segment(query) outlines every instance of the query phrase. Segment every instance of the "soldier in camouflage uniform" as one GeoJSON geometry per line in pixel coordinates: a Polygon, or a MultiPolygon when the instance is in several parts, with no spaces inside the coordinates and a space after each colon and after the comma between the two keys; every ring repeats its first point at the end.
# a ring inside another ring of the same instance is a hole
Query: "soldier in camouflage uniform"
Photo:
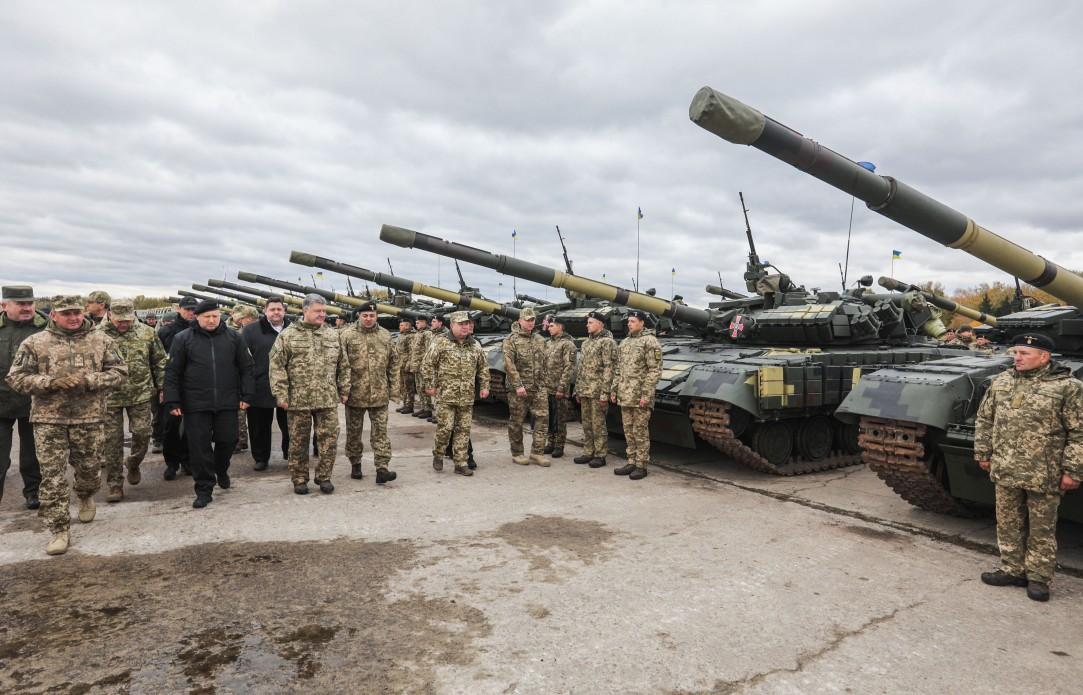
{"type": "Polygon", "coordinates": [[[35,444],[42,474],[40,490],[41,514],[53,535],[46,552],[51,555],[66,553],[70,538],[69,486],[66,469],[69,464],[75,469],[75,490],[80,500],[79,520],[85,523],[93,521],[96,511],[92,495],[100,488],[101,457],[104,444],[103,421],[106,415],[106,392],[124,382],[127,370],[113,340],[103,332],[93,330],[93,323],[84,318],[82,301],[76,296],[65,296],[55,301],[47,328],[22,342],[6,380],[15,391],[32,396],[31,419],[34,425],[35,444]]]}
{"type": "Polygon", "coordinates": [[[535,464],[541,466],[550,466],[550,461],[544,456],[545,442],[548,426],[548,405],[546,395],[544,373],[545,339],[533,333],[537,313],[531,308],[523,308],[517,322],[512,327],[512,333],[502,342],[509,410],[508,434],[513,461],[520,465],[535,464]],[[523,423],[528,414],[534,417],[531,453],[529,458],[524,456],[523,423]]]}
{"type": "Polygon", "coordinates": [[[314,479],[322,493],[329,494],[335,490],[331,480],[336,453],[339,428],[337,405],[347,401],[351,385],[351,371],[336,331],[324,325],[327,301],[317,294],[309,294],[303,299],[302,320],[292,324],[279,335],[270,352],[270,386],[279,407],[287,411],[290,441],[289,466],[295,494],[308,494],[309,464],[308,447],[314,424],[318,458],[314,479]]]}
{"type": "Polygon", "coordinates": [[[87,297],[84,315],[86,319],[90,320],[95,327],[101,324],[105,318],[110,305],[111,299],[109,294],[104,291],[98,290],[90,293],[87,297]]]}
{"type": "Polygon", "coordinates": [[[429,327],[430,316],[423,315],[415,321],[417,333],[413,339],[411,353],[411,371],[414,375],[416,395],[421,409],[413,413],[414,417],[425,419],[433,416],[433,405],[431,397],[427,394],[421,378],[421,366],[432,340],[432,333],[429,327]]]}
{"type": "Polygon", "coordinates": [[[617,403],[620,407],[627,448],[627,464],[614,470],[616,475],[628,475],[630,479],[637,480],[646,477],[650,454],[649,422],[653,410],[656,386],[661,376],[662,355],[660,346],[654,335],[645,329],[646,312],[632,310],[628,312],[628,335],[619,343],[611,402],[617,403]]]}
{"type": "Polygon", "coordinates": [[[402,404],[396,411],[405,414],[413,414],[417,387],[415,375],[412,370],[413,356],[413,348],[418,334],[408,318],[404,316],[400,320],[397,347],[400,365],[400,369],[402,404]]]}
{"type": "Polygon", "coordinates": [[[613,377],[617,359],[616,344],[610,331],[605,328],[605,316],[596,312],[590,312],[587,321],[588,338],[583,342],[580,367],[575,387],[576,398],[581,407],[581,418],[584,436],[584,453],[572,460],[578,464],[588,464],[593,468],[605,467],[608,450],[608,433],[606,419],[610,396],[613,390],[613,377]]]}
{"type": "Polygon", "coordinates": [[[555,314],[549,316],[548,329],[549,338],[545,343],[544,366],[543,371],[548,403],[549,423],[548,432],[549,438],[544,453],[551,454],[553,458],[559,458],[563,456],[567,433],[567,422],[571,416],[571,387],[575,377],[576,359],[578,350],[574,339],[565,333],[563,321],[555,314]]]}
{"type": "MultiPolygon", "coordinates": [[[[238,304],[232,310],[227,326],[232,329],[239,332],[243,330],[246,326],[258,321],[260,314],[254,307],[238,304]]],[[[235,453],[247,451],[249,436],[248,432],[247,411],[238,410],[238,429],[239,435],[238,442],[235,448],[235,453]]]]}
{"type": "MultiPolygon", "coordinates": [[[[434,317],[434,325],[439,325],[439,329],[433,328],[434,336],[425,357],[422,361],[422,366],[419,374],[423,384],[431,384],[433,379],[432,366],[433,358],[443,343],[452,339],[452,334],[446,326],[447,317],[442,317],[436,324],[438,318],[434,317]]],[[[467,465],[469,469],[473,470],[477,468],[473,453],[472,442],[468,436],[467,465]]],[[[451,437],[443,454],[449,457],[453,456],[453,441],[455,437],[453,432],[451,437]]],[[[429,420],[439,423],[439,403],[434,399],[433,405],[434,417],[429,420]]],[[[464,325],[469,327],[471,336],[474,328],[472,321],[464,325]]]]}
{"type": "Polygon", "coordinates": [[[433,468],[438,471],[443,470],[443,455],[448,443],[452,443],[454,468],[457,475],[472,476],[474,471],[467,465],[467,460],[476,383],[480,390],[478,395],[483,399],[489,396],[490,378],[485,354],[472,335],[472,325],[469,315],[465,310],[450,314],[451,338],[438,342],[430,360],[431,370],[427,371],[428,380],[425,384],[427,394],[438,402],[438,420],[433,449],[433,468]]]}
{"type": "Polygon", "coordinates": [[[974,452],[981,469],[988,471],[996,491],[997,536],[1002,568],[981,574],[982,582],[996,586],[1026,586],[1029,599],[1047,602],[1056,562],[1056,533],[1057,512],[1063,492],[1077,488],[1083,478],[1083,383],[1072,377],[1070,369],[1051,360],[1054,342],[1042,334],[1023,334],[1012,340],[1014,368],[995,377],[983,398],[976,419],[974,452]]]}
{"type": "Polygon", "coordinates": [[[112,303],[107,318],[97,328],[113,340],[128,369],[128,378],[124,384],[111,390],[107,398],[107,410],[104,427],[105,445],[103,465],[108,491],[106,502],[114,503],[123,500],[124,467],[126,463],[128,484],[137,485],[141,480],[140,465],[146,454],[152,431],[152,401],[160,401],[164,386],[164,374],[168,358],[155,330],[135,320],[134,303],[129,299],[119,299],[112,303]],[[126,462],[124,456],[124,418],[126,410],[131,434],[131,450],[126,462]]]}
{"type": "MultiPolygon", "coordinates": [[[[419,370],[419,377],[423,379],[425,360],[432,354],[434,346],[440,339],[448,339],[450,336],[450,332],[446,326],[446,316],[439,314],[434,314],[430,323],[430,332],[431,336],[419,370]]],[[[426,398],[428,398],[432,414],[426,419],[431,423],[435,424],[437,421],[436,415],[437,405],[426,393],[426,398]]]]}
{"type": "Polygon", "coordinates": [[[389,399],[398,397],[398,357],[389,332],[377,324],[378,315],[375,303],[369,301],[357,308],[358,319],[340,332],[340,342],[351,373],[349,397],[346,401],[346,420],[347,436],[345,450],[351,464],[351,478],[359,479],[363,478],[362,467],[364,417],[368,414],[371,426],[370,443],[373,449],[377,483],[382,484],[395,480],[398,474],[388,469],[392,454],[387,425],[389,399]]]}

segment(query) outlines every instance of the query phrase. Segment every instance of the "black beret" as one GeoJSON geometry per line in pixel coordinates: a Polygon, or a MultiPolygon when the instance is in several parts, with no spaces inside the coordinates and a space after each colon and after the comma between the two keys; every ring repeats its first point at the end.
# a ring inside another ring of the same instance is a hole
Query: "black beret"
{"type": "Polygon", "coordinates": [[[1044,334],[1036,333],[1027,333],[1016,336],[1011,342],[1011,346],[1025,346],[1050,352],[1054,351],[1055,347],[1053,340],[1044,334]]]}
{"type": "Polygon", "coordinates": [[[367,301],[362,304],[357,306],[356,311],[357,313],[366,312],[377,312],[376,303],[371,301],[367,301]]]}
{"type": "Polygon", "coordinates": [[[412,324],[413,320],[406,315],[405,314],[401,314],[400,316],[399,314],[399,323],[405,323],[412,324]]]}
{"type": "Polygon", "coordinates": [[[431,316],[429,314],[425,313],[420,313],[416,315],[416,320],[422,320],[427,322],[431,320],[431,316]]]}
{"type": "Polygon", "coordinates": [[[195,306],[194,311],[197,315],[212,311],[219,310],[219,302],[214,300],[202,300],[195,306]]]}
{"type": "Polygon", "coordinates": [[[628,310],[627,317],[630,318],[637,318],[646,322],[647,318],[647,313],[640,310],[634,309],[628,310]]]}
{"type": "Polygon", "coordinates": [[[181,298],[178,304],[179,307],[185,309],[195,309],[199,305],[200,301],[194,297],[186,296],[181,298]]]}
{"type": "Polygon", "coordinates": [[[544,317],[551,323],[559,324],[560,325],[564,325],[565,321],[563,317],[555,313],[549,314],[544,317]]]}
{"type": "Polygon", "coordinates": [[[446,322],[446,318],[444,314],[438,313],[433,314],[431,321],[432,320],[438,320],[443,323],[444,322],[446,322]]]}
{"type": "Polygon", "coordinates": [[[605,315],[597,311],[593,311],[588,314],[587,318],[597,320],[601,322],[607,321],[605,315]]]}

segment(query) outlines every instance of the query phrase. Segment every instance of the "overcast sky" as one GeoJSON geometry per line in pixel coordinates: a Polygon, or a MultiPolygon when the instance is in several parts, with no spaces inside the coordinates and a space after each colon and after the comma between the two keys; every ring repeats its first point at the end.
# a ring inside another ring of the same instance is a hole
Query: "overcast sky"
{"type": "MultiPolygon", "coordinates": [[[[1083,4],[1062,2],[589,2],[245,2],[5,2],[0,9],[0,283],[29,282],[42,294],[103,288],[115,294],[163,294],[243,270],[296,280],[310,271],[287,263],[290,249],[313,252],[384,272],[389,255],[397,275],[456,288],[451,262],[379,242],[380,224],[394,224],[510,254],[517,229],[516,255],[549,265],[562,265],[554,224],[566,234],[576,272],[630,287],[635,270],[636,208],[643,208],[640,283],[668,297],[674,267],[676,292],[695,305],[708,301],[702,286],[721,275],[738,291],[747,251],[737,191],[744,191],[760,254],[808,286],[837,289],[852,204],[847,196],[753,149],[724,142],[688,121],[687,108],[697,88],[710,84],[855,160],[866,160],[1000,233],[1072,268],[1083,268],[1083,54],[1083,4]]],[[[939,280],[950,289],[1009,277],[881,218],[858,204],[854,212],[850,276],[887,274],[892,249],[903,251],[895,275],[909,281],[939,280]]],[[[466,265],[466,277],[494,298],[510,299],[510,279],[466,265]]],[[[342,278],[328,274],[321,284],[345,290],[342,278]]],[[[520,281],[518,290],[546,295],[544,288],[520,281]]]]}

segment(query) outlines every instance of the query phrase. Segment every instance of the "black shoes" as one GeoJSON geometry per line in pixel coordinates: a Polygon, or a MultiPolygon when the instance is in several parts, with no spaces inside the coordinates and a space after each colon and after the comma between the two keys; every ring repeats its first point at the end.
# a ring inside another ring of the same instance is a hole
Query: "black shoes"
{"type": "MultiPolygon", "coordinates": [[[[351,464],[351,472],[350,477],[353,479],[362,479],[363,477],[362,464],[358,463],[354,464],[351,464]]],[[[379,478],[379,470],[377,474],[379,478]]],[[[380,482],[378,478],[377,482],[380,482]]]]}
{"type": "Polygon", "coordinates": [[[209,495],[201,495],[196,496],[192,506],[197,509],[201,509],[207,506],[214,499],[209,495]]]}
{"type": "Polygon", "coordinates": [[[218,486],[222,489],[229,489],[231,486],[231,479],[227,473],[222,473],[217,475],[217,482],[218,486]]]}
{"type": "Polygon", "coordinates": [[[1027,594],[1028,598],[1035,601],[1044,602],[1048,601],[1050,597],[1049,587],[1045,582],[1031,581],[1027,584],[1027,594]]]}
{"type": "Polygon", "coordinates": [[[560,458],[564,456],[564,451],[562,447],[554,447],[551,453],[551,457],[555,459],[556,458],[560,458]]]}
{"type": "Polygon", "coordinates": [[[552,454],[554,450],[554,448],[552,445],[548,445],[544,448],[543,453],[547,455],[552,454]]]}
{"type": "Polygon", "coordinates": [[[258,471],[262,471],[267,470],[269,463],[268,461],[256,461],[253,470],[258,471]]]}
{"type": "Polygon", "coordinates": [[[648,472],[645,468],[641,467],[636,467],[634,471],[629,474],[629,479],[634,480],[639,480],[648,476],[648,472]]]}
{"type": "Polygon", "coordinates": [[[575,464],[588,464],[595,458],[591,455],[583,454],[572,459],[575,464]]]}
{"type": "Polygon", "coordinates": [[[425,409],[427,410],[423,410],[413,413],[414,417],[421,419],[426,419],[432,417],[433,414],[432,411],[425,409]]]}
{"type": "Polygon", "coordinates": [[[427,419],[428,422],[433,424],[437,424],[437,420],[435,416],[429,416],[427,419]]]}
{"type": "Polygon", "coordinates": [[[468,469],[473,470],[477,469],[477,464],[473,457],[469,457],[471,458],[468,458],[467,465],[468,469]]]}
{"type": "Polygon", "coordinates": [[[433,469],[436,471],[443,471],[443,458],[436,455],[433,459],[433,469]]]}
{"type": "Polygon", "coordinates": [[[40,500],[36,494],[26,495],[25,501],[25,505],[26,509],[31,510],[36,510],[40,508],[40,500]]]}
{"type": "Polygon", "coordinates": [[[397,473],[384,468],[377,469],[376,478],[376,484],[382,484],[393,481],[397,478],[397,473]]]}
{"type": "Polygon", "coordinates": [[[634,465],[629,463],[613,470],[615,475],[629,475],[637,469],[634,465]]]}
{"type": "Polygon", "coordinates": [[[987,585],[996,586],[1011,586],[1022,587],[1029,586],[1026,577],[1011,575],[1000,569],[991,572],[983,572],[981,575],[981,581],[987,585]]]}
{"type": "Polygon", "coordinates": [[[308,495],[309,491],[307,483],[298,483],[294,485],[294,493],[300,495],[308,495]]]}
{"type": "Polygon", "coordinates": [[[334,486],[330,480],[325,480],[320,482],[319,483],[319,488],[321,493],[326,494],[332,494],[334,491],[334,486]]]}
{"type": "Polygon", "coordinates": [[[176,479],[177,475],[177,467],[167,465],[164,471],[163,478],[168,481],[172,481],[176,479]]]}
{"type": "Polygon", "coordinates": [[[407,406],[409,407],[404,407],[400,409],[397,409],[397,411],[403,414],[412,414],[414,411],[413,406],[407,406]]]}
{"type": "Polygon", "coordinates": [[[599,468],[603,467],[607,465],[606,459],[596,457],[591,460],[589,464],[589,468],[599,468]]]}

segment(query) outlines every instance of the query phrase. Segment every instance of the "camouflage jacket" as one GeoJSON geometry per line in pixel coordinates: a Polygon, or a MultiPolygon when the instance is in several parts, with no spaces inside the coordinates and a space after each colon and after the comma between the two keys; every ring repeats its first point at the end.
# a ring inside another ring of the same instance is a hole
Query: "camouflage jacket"
{"type": "Polygon", "coordinates": [[[9,319],[6,313],[0,310],[0,418],[13,418],[28,417],[30,413],[31,399],[29,395],[19,393],[8,386],[5,380],[18,349],[26,338],[43,330],[48,323],[48,319],[45,315],[35,312],[31,320],[24,322],[16,322],[9,319]]]}
{"type": "Polygon", "coordinates": [[[544,367],[543,373],[547,390],[550,395],[560,393],[571,395],[571,385],[575,377],[577,347],[574,339],[565,333],[558,337],[545,340],[544,367]]]}
{"type": "Polygon", "coordinates": [[[655,336],[647,331],[642,331],[636,335],[630,334],[620,342],[618,347],[617,360],[612,390],[616,394],[618,406],[638,406],[641,398],[647,398],[647,408],[653,408],[656,386],[660,378],[662,359],[661,348],[655,336]]]}
{"type": "Polygon", "coordinates": [[[351,384],[351,371],[348,361],[344,356],[338,331],[326,326],[315,326],[299,321],[292,324],[279,335],[271,350],[269,360],[270,387],[276,401],[288,403],[288,410],[306,410],[338,407],[341,397],[349,396],[351,384]]]}
{"type": "Polygon", "coordinates": [[[83,325],[74,331],[65,331],[50,320],[45,330],[31,336],[22,342],[6,380],[15,391],[32,396],[31,422],[67,425],[102,423],[106,413],[106,398],[108,390],[122,384],[127,376],[127,369],[112,339],[103,332],[97,331],[89,320],[84,320],[83,325]],[[54,379],[80,373],[84,379],[84,384],[71,389],[59,390],[52,386],[54,379]]]}
{"type": "Polygon", "coordinates": [[[451,340],[451,336],[450,331],[444,331],[434,333],[434,337],[422,361],[419,376],[421,383],[427,387],[432,387],[433,381],[433,359],[436,353],[444,343],[451,340]]]}
{"type": "Polygon", "coordinates": [[[479,390],[489,390],[490,380],[486,356],[477,341],[471,336],[464,340],[444,339],[439,341],[430,358],[431,365],[430,380],[424,384],[429,388],[435,388],[437,402],[444,405],[471,406],[475,399],[475,383],[479,390]]]}
{"type": "Polygon", "coordinates": [[[397,341],[397,345],[399,356],[400,369],[407,372],[412,372],[412,362],[414,345],[419,334],[416,329],[412,328],[405,333],[400,333],[397,341]]]}
{"type": "Polygon", "coordinates": [[[1058,492],[1061,474],[1067,471],[1075,480],[1083,480],[1083,383],[1073,377],[1067,367],[1053,363],[1049,366],[1023,373],[1012,369],[995,377],[987,390],[977,413],[974,449],[976,461],[991,461],[990,478],[998,485],[1048,493],[1058,492]]]}
{"type": "Polygon", "coordinates": [[[581,397],[600,398],[609,396],[612,391],[613,378],[616,365],[617,351],[616,344],[609,330],[603,330],[597,334],[589,337],[582,343],[579,371],[575,386],[575,393],[581,397]]]}
{"type": "Polygon", "coordinates": [[[351,371],[349,398],[347,405],[360,408],[387,406],[390,398],[398,399],[398,353],[388,331],[377,324],[371,329],[365,327],[358,321],[340,331],[340,340],[345,357],[351,371]]]}
{"type": "Polygon", "coordinates": [[[505,382],[509,391],[522,387],[530,391],[544,386],[545,340],[539,335],[526,333],[519,324],[514,323],[510,334],[502,343],[505,372],[505,382]]]}
{"type": "Polygon", "coordinates": [[[149,402],[158,398],[158,393],[164,389],[164,379],[167,357],[165,350],[154,329],[139,322],[134,322],[129,330],[122,335],[110,321],[103,321],[95,330],[101,331],[113,339],[128,369],[128,379],[120,386],[110,391],[107,400],[108,409],[112,409],[149,402]]]}
{"type": "Polygon", "coordinates": [[[410,364],[408,371],[415,373],[420,372],[423,359],[431,343],[433,335],[431,330],[426,329],[417,332],[413,339],[411,345],[410,364]]]}

